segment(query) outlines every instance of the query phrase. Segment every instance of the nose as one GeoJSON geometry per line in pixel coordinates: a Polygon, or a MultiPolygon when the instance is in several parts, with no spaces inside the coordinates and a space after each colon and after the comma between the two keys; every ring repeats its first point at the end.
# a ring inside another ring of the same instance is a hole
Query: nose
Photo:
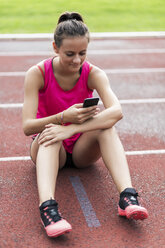
{"type": "Polygon", "coordinates": [[[80,55],[76,55],[73,60],[73,63],[77,64],[81,62],[81,60],[79,56],[80,55]]]}

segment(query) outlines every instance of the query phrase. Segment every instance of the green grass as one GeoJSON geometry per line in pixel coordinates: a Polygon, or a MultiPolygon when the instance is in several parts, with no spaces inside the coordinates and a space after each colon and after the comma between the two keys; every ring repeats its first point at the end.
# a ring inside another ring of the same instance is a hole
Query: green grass
{"type": "Polygon", "coordinates": [[[0,0],[0,33],[51,33],[53,32],[60,14],[65,11],[77,11],[81,13],[91,32],[106,32],[139,31],[165,31],[165,0],[87,0],[22,0],[0,0]]]}

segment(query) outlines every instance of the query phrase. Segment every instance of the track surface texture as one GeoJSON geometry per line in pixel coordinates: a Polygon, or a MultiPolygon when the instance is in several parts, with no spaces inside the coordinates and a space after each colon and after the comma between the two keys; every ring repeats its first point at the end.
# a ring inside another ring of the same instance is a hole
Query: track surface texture
{"type": "Polygon", "coordinates": [[[47,237],[41,223],[38,208],[38,197],[36,181],[36,171],[35,166],[29,157],[30,137],[25,137],[22,130],[21,117],[23,98],[23,87],[25,73],[29,67],[44,59],[53,55],[51,40],[47,39],[39,40],[0,40],[0,135],[1,139],[0,146],[0,208],[1,214],[0,237],[0,248],[51,248],[55,247],[88,248],[165,248],[164,194],[165,188],[165,134],[164,130],[165,124],[165,38],[146,38],[101,39],[92,40],[89,46],[88,59],[91,63],[101,67],[107,73],[113,90],[121,102],[124,118],[115,125],[125,149],[134,187],[138,190],[140,197],[140,203],[148,209],[149,218],[143,221],[128,220],[117,215],[117,208],[119,195],[101,158],[89,168],[82,170],[66,168],[60,171],[57,182],[56,197],[59,204],[60,211],[73,227],[72,232],[53,239],[47,237]]]}

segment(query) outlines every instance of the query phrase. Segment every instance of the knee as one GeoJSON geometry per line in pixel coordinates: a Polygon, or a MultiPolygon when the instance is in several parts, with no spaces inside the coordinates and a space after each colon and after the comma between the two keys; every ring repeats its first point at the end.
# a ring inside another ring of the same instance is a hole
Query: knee
{"type": "Polygon", "coordinates": [[[113,125],[113,127],[105,129],[99,130],[98,139],[98,141],[102,140],[102,139],[114,137],[117,133],[116,130],[116,129],[113,125]]]}
{"type": "Polygon", "coordinates": [[[39,151],[42,153],[42,152],[53,151],[51,150],[55,151],[59,151],[61,149],[62,145],[62,141],[57,142],[46,147],[45,148],[44,143],[39,145],[38,142],[38,136],[32,143],[30,149],[30,156],[34,164],[36,164],[36,161],[39,151]]]}
{"type": "Polygon", "coordinates": [[[44,145],[44,143],[39,145],[39,147],[38,151],[42,153],[48,152],[48,153],[52,152],[50,153],[54,152],[53,153],[59,152],[62,146],[62,142],[61,141],[57,141],[59,142],[56,142],[47,146],[44,145]]]}
{"type": "Polygon", "coordinates": [[[49,150],[53,150],[60,149],[62,145],[62,141],[57,141],[59,142],[56,142],[47,146],[44,145],[44,143],[39,145],[39,149],[49,150]]]}

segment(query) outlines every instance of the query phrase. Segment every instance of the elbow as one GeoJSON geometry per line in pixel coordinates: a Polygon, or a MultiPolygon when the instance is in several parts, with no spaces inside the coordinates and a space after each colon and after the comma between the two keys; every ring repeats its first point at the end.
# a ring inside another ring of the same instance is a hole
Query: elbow
{"type": "Polygon", "coordinates": [[[30,133],[28,131],[24,131],[24,133],[26,136],[30,136],[30,133]]]}
{"type": "Polygon", "coordinates": [[[111,128],[119,121],[123,118],[123,115],[122,110],[120,105],[115,105],[117,106],[114,106],[113,110],[113,114],[112,116],[112,111],[108,119],[106,119],[108,120],[104,122],[104,128],[111,128]]]}
{"type": "Polygon", "coordinates": [[[29,136],[30,134],[27,128],[25,127],[23,127],[23,131],[26,136],[29,136]]]}
{"type": "Polygon", "coordinates": [[[116,107],[116,122],[117,122],[123,118],[123,115],[122,110],[120,105],[116,107]]]}
{"type": "Polygon", "coordinates": [[[23,131],[26,136],[29,136],[33,133],[31,133],[29,128],[28,123],[23,123],[23,131]]]}
{"type": "Polygon", "coordinates": [[[118,121],[122,119],[123,117],[123,115],[121,107],[120,107],[118,111],[117,116],[118,121]]]}

